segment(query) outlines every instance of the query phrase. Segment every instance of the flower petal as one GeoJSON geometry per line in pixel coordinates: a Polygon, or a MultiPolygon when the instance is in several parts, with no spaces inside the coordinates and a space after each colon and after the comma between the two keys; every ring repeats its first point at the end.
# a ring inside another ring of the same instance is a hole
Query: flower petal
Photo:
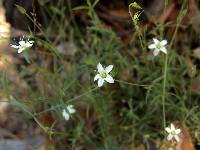
{"type": "Polygon", "coordinates": [[[158,55],[160,50],[158,49],[154,49],[153,54],[155,56],[157,56],[158,55]]]}
{"type": "Polygon", "coordinates": [[[179,136],[177,135],[174,136],[174,137],[177,142],[181,141],[180,140],[179,136]]]}
{"type": "Polygon", "coordinates": [[[99,77],[98,83],[98,87],[101,87],[103,85],[104,81],[104,79],[100,78],[99,77]]]}
{"type": "Polygon", "coordinates": [[[19,41],[19,44],[22,46],[26,44],[25,41],[19,41]]]}
{"type": "Polygon", "coordinates": [[[171,133],[171,129],[168,127],[166,127],[165,130],[169,133],[171,133]]]}
{"type": "Polygon", "coordinates": [[[71,114],[76,112],[76,110],[75,110],[73,105],[69,105],[67,108],[69,113],[71,114]]]}
{"type": "Polygon", "coordinates": [[[101,78],[100,74],[98,74],[94,77],[94,81],[99,80],[97,79],[101,78]]]}
{"type": "Polygon", "coordinates": [[[156,48],[156,45],[155,44],[151,44],[147,47],[150,49],[152,49],[156,48]]]}
{"type": "Polygon", "coordinates": [[[33,41],[27,41],[31,44],[33,44],[35,42],[33,41]]]}
{"type": "Polygon", "coordinates": [[[163,46],[165,46],[167,44],[167,40],[163,40],[159,43],[163,46]]]}
{"type": "Polygon", "coordinates": [[[16,48],[14,49],[18,49],[20,47],[16,45],[12,45],[11,43],[11,47],[16,48]]]}
{"type": "Polygon", "coordinates": [[[67,114],[66,110],[64,109],[63,108],[62,113],[63,116],[67,114]]]}
{"type": "Polygon", "coordinates": [[[109,75],[106,75],[108,76],[104,79],[109,83],[114,83],[114,79],[109,75]]]}
{"type": "Polygon", "coordinates": [[[34,44],[32,44],[28,42],[27,41],[26,46],[27,48],[32,46],[34,44]]]}
{"type": "Polygon", "coordinates": [[[67,110],[63,110],[62,113],[62,114],[65,119],[65,120],[69,120],[70,116],[69,115],[66,111],[67,110]]]}
{"type": "Polygon", "coordinates": [[[69,114],[65,114],[64,116],[65,120],[69,120],[70,117],[69,114]]]}
{"type": "Polygon", "coordinates": [[[19,53],[23,52],[24,48],[19,48],[18,50],[18,54],[19,53]]]}
{"type": "Polygon", "coordinates": [[[153,40],[156,45],[160,43],[160,41],[158,39],[154,38],[153,39],[153,40]]]}
{"type": "Polygon", "coordinates": [[[100,74],[104,72],[104,69],[100,63],[97,65],[98,72],[100,73],[100,74]]]}
{"type": "Polygon", "coordinates": [[[166,54],[167,54],[167,49],[165,47],[161,47],[160,50],[166,54]]]}
{"type": "Polygon", "coordinates": [[[167,136],[167,140],[170,141],[172,140],[173,136],[174,135],[170,134],[167,136]]]}
{"type": "Polygon", "coordinates": [[[76,112],[77,111],[73,108],[72,107],[69,111],[70,114],[72,114],[76,112]]]}
{"type": "Polygon", "coordinates": [[[110,65],[105,68],[106,73],[108,73],[113,69],[113,65],[110,65]]]}
{"type": "Polygon", "coordinates": [[[171,131],[174,131],[175,130],[175,126],[171,123],[171,131]]]}
{"type": "Polygon", "coordinates": [[[181,131],[181,129],[176,129],[175,132],[177,134],[179,134],[181,131]]]}

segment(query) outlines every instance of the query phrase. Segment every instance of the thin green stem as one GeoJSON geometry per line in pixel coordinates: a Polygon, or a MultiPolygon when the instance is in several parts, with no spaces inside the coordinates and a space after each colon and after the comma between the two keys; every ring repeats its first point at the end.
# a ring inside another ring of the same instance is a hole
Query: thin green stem
{"type": "Polygon", "coordinates": [[[188,5],[188,0],[184,0],[182,5],[181,9],[177,18],[176,26],[175,30],[171,39],[171,41],[169,45],[169,48],[171,48],[173,43],[174,43],[176,36],[177,33],[180,26],[181,22],[186,14],[187,12],[188,7],[187,3],[188,5]]]}
{"type": "Polygon", "coordinates": [[[165,108],[165,104],[166,90],[166,85],[167,75],[168,61],[168,55],[165,56],[164,69],[164,73],[163,78],[164,76],[163,83],[163,89],[162,98],[163,112],[163,125],[165,129],[166,126],[166,119],[165,108]]]}
{"type": "MultiPolygon", "coordinates": [[[[86,92],[82,94],[68,100],[67,103],[70,103],[78,99],[83,96],[88,95],[86,94],[90,93],[99,88],[100,87],[97,87],[93,88],[86,92]]],[[[55,108],[63,107],[63,104],[58,104],[60,105],[57,105],[48,109],[45,110],[38,113],[36,114],[39,115],[46,112],[50,111],[55,110],[55,108]]]]}
{"type": "Polygon", "coordinates": [[[169,2],[168,1],[168,0],[165,0],[164,3],[164,9],[165,11],[169,2]]]}
{"type": "MultiPolygon", "coordinates": [[[[142,34],[137,24],[137,21],[135,20],[131,11],[131,5],[129,5],[129,13],[133,22],[135,26],[136,33],[138,34],[139,39],[142,49],[143,51],[144,49],[144,47],[142,39],[142,34]]],[[[137,13],[139,13],[139,17],[143,12],[145,10],[140,11],[142,12],[138,11],[137,13]]]]}
{"type": "Polygon", "coordinates": [[[96,87],[91,89],[90,90],[80,95],[68,100],[67,103],[73,102],[75,100],[79,98],[88,94],[89,93],[90,93],[99,88],[100,87],[96,87]]]}
{"type": "Polygon", "coordinates": [[[151,85],[145,85],[132,83],[120,80],[115,80],[116,82],[130,85],[135,86],[149,87],[151,85]]]}

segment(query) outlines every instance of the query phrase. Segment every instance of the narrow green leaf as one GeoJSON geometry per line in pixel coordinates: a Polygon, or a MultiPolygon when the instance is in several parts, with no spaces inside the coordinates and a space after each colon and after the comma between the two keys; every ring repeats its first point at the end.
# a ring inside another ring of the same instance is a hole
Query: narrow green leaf
{"type": "Polygon", "coordinates": [[[26,9],[25,9],[22,7],[18,5],[16,5],[17,8],[21,14],[26,14],[26,9]]]}
{"type": "Polygon", "coordinates": [[[3,93],[5,97],[9,98],[9,94],[8,83],[7,74],[6,76],[6,71],[4,71],[3,74],[1,81],[2,81],[3,93]]]}
{"type": "Polygon", "coordinates": [[[72,9],[73,11],[78,10],[87,10],[88,8],[88,6],[79,6],[75,7],[72,9]]]}
{"type": "Polygon", "coordinates": [[[93,7],[95,7],[99,1],[100,0],[97,0],[93,3],[93,7]]]}

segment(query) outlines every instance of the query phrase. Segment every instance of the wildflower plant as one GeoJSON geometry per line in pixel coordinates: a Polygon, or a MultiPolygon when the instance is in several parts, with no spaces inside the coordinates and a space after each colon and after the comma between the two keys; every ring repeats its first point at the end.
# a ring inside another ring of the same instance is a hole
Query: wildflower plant
{"type": "MultiPolygon", "coordinates": [[[[54,10],[56,15],[61,15],[61,17],[55,17],[48,29],[47,34],[41,29],[39,24],[34,25],[44,36],[45,40],[37,39],[45,49],[44,56],[52,57],[52,61],[41,65],[33,61],[33,70],[36,71],[38,76],[34,76],[38,84],[37,88],[27,88],[27,91],[31,98],[34,105],[46,106],[51,108],[45,108],[40,113],[36,108],[34,113],[30,112],[28,113],[45,132],[53,134],[59,139],[63,139],[67,144],[63,145],[65,149],[75,149],[76,147],[85,146],[92,145],[90,149],[123,149],[133,143],[130,147],[135,147],[135,142],[140,144],[145,139],[145,144],[149,144],[147,139],[152,135],[157,138],[162,138],[160,133],[164,130],[168,133],[167,140],[171,141],[175,140],[179,143],[181,131],[172,124],[166,128],[166,118],[172,118],[178,120],[184,120],[189,125],[189,118],[195,125],[199,124],[199,113],[198,108],[189,108],[187,104],[190,103],[190,107],[194,106],[194,104],[186,100],[192,92],[188,93],[188,83],[185,79],[186,75],[185,59],[181,56],[177,55],[175,51],[170,51],[174,40],[169,41],[165,40],[162,35],[169,36],[156,28],[153,33],[153,41],[150,45],[146,42],[150,39],[144,39],[148,33],[140,29],[139,22],[140,15],[145,11],[135,2],[129,5],[129,12],[136,29],[134,42],[140,41],[140,45],[135,44],[138,50],[142,52],[141,57],[136,56],[132,52],[133,47],[127,47],[127,51],[121,52],[122,47],[112,30],[103,28],[94,8],[98,2],[96,0],[94,4],[87,0],[88,7],[78,7],[77,10],[86,9],[92,22],[91,27],[87,28],[87,36],[75,32],[79,30],[71,30],[74,26],[74,20],[65,24],[66,20],[57,20],[64,23],[54,23],[58,18],[63,19],[65,15],[65,8],[61,9],[57,9],[53,7],[48,10],[54,10]],[[55,117],[55,124],[52,125],[51,129],[47,130],[37,118],[45,112],[52,112],[52,116],[61,115],[67,122],[76,113],[78,117],[79,115],[77,110],[86,105],[86,115],[80,112],[80,117],[75,118],[78,123],[73,126],[63,126],[59,132],[55,131],[54,126],[59,120],[55,117]],[[59,54],[58,47],[53,44],[64,39],[68,37],[78,46],[72,58],[70,54],[59,54]],[[112,65],[103,67],[101,63],[97,63],[97,74],[90,76],[94,71],[89,71],[88,65],[94,65],[97,60],[107,61],[108,59],[112,61],[112,65]],[[147,54],[147,47],[152,50],[154,56],[158,56],[162,51],[165,55],[159,56],[156,63],[151,62],[143,56],[147,54]],[[110,84],[117,83],[112,92],[101,88],[106,82],[110,84]],[[119,72],[114,78],[111,73],[114,67],[119,72]],[[55,35],[58,34],[55,41],[51,41],[49,35],[55,35]],[[67,105],[75,102],[80,106],[75,109],[73,105],[67,105]],[[138,9],[134,15],[131,9],[138,9]],[[94,87],[89,81],[97,83],[94,87]],[[46,64],[53,64],[48,69],[46,64]],[[37,77],[43,78],[42,83],[37,77]],[[158,127],[156,134],[154,127],[158,127]],[[178,75],[181,80],[176,80],[178,75]],[[67,29],[66,33],[61,29],[67,29]],[[81,36],[81,40],[75,40],[81,36]],[[62,102],[57,100],[62,98],[62,102]],[[172,72],[175,67],[176,71],[172,72]]],[[[18,50],[18,53],[24,53],[33,46],[34,41],[27,39],[21,39],[17,44],[11,44],[12,47],[18,50]]],[[[2,80],[4,91],[8,91],[8,80],[4,77],[2,80]]],[[[28,74],[24,66],[21,74],[28,74]]],[[[37,23],[36,18],[32,22],[37,23]]],[[[193,100],[197,106],[197,100],[193,100]]],[[[30,109],[25,109],[26,113],[30,109]]],[[[4,92],[8,96],[8,92],[4,92]]]]}

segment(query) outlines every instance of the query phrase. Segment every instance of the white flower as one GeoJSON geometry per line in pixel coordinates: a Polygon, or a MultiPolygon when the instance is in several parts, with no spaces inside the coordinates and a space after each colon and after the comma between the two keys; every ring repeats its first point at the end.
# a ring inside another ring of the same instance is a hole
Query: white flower
{"type": "Polygon", "coordinates": [[[100,63],[97,65],[98,74],[94,77],[94,81],[98,80],[98,87],[101,87],[103,85],[104,81],[107,81],[109,83],[114,83],[114,79],[109,74],[113,68],[113,65],[110,65],[108,66],[104,69],[100,63]]]}
{"type": "Polygon", "coordinates": [[[69,120],[71,114],[75,113],[77,111],[75,110],[73,105],[69,105],[69,107],[68,105],[66,109],[63,109],[62,114],[65,119],[65,120],[69,120]]]}
{"type": "Polygon", "coordinates": [[[35,41],[24,40],[26,39],[20,39],[19,43],[17,44],[19,45],[12,45],[11,43],[11,47],[16,48],[14,49],[18,49],[18,53],[20,53],[29,48],[32,47],[32,46],[34,42],[35,41]]]}
{"type": "Polygon", "coordinates": [[[165,47],[166,43],[167,45],[167,40],[164,40],[160,41],[157,39],[153,38],[154,43],[149,45],[148,47],[149,49],[153,49],[154,51],[153,50],[153,55],[156,56],[158,55],[160,51],[165,52],[163,53],[167,54],[167,49],[165,47]]]}
{"type": "Polygon", "coordinates": [[[166,127],[165,129],[167,132],[168,133],[167,140],[170,141],[174,138],[178,143],[180,141],[179,136],[179,135],[181,131],[181,129],[176,129],[174,125],[171,123],[171,127],[166,127]]]}

